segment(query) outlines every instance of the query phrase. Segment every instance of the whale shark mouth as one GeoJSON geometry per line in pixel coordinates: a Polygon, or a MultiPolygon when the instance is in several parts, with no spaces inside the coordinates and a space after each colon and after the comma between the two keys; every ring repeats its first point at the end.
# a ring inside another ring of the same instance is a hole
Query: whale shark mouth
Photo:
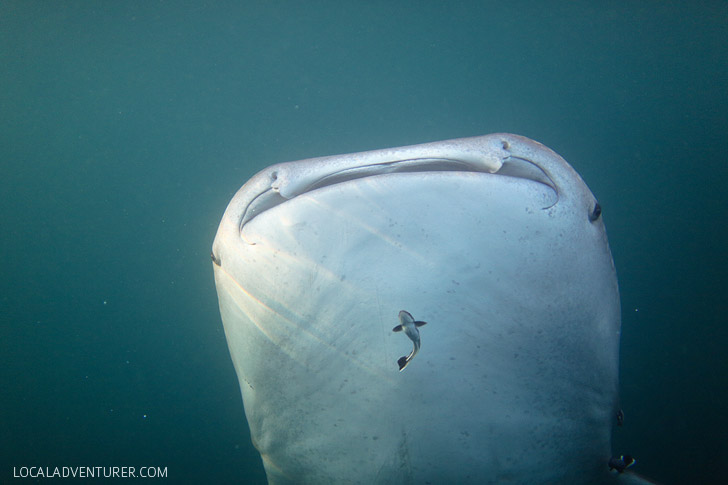
{"type": "Polygon", "coordinates": [[[302,180],[290,179],[281,182],[278,171],[273,166],[269,172],[269,183],[267,187],[252,198],[240,215],[239,226],[241,233],[245,225],[261,213],[296,197],[326,187],[365,178],[398,173],[466,172],[494,176],[516,178],[537,183],[548,189],[550,202],[542,209],[548,209],[558,202],[559,190],[552,178],[535,162],[518,156],[508,155],[493,163],[492,159],[485,163],[471,159],[449,158],[416,158],[395,160],[349,167],[322,174],[313,179],[303,176],[302,180]]]}

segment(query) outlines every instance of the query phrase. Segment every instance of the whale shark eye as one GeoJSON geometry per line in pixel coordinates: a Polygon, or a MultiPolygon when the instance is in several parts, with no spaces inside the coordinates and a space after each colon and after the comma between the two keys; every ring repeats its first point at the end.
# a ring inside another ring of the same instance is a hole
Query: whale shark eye
{"type": "Polygon", "coordinates": [[[589,221],[591,222],[595,222],[600,217],[602,210],[600,204],[597,202],[594,207],[592,211],[589,215],[589,221]]]}

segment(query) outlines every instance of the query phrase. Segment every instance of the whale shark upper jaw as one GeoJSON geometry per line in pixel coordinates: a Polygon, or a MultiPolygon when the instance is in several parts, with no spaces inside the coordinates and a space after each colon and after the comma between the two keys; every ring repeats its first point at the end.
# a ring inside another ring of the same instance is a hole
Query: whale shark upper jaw
{"type": "Polygon", "coordinates": [[[549,207],[558,201],[558,187],[538,161],[530,160],[528,150],[512,151],[513,135],[492,136],[468,138],[416,145],[394,149],[378,150],[356,154],[355,161],[348,155],[309,159],[273,165],[254,176],[240,191],[246,190],[246,200],[240,200],[244,205],[241,209],[238,225],[241,232],[246,224],[261,213],[297,196],[332,185],[363,178],[394,173],[446,172],[450,171],[500,175],[530,180],[551,188],[553,192],[549,207]]]}

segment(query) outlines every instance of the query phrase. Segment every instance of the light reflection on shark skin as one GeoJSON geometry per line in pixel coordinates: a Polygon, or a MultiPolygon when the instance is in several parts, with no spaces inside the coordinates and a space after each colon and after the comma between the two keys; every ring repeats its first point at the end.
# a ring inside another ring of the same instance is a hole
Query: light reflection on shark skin
{"type": "Polygon", "coordinates": [[[616,276],[598,203],[576,172],[563,159],[544,146],[517,135],[499,134],[274,165],[256,175],[236,194],[225,212],[213,245],[213,267],[227,343],[238,375],[253,443],[260,452],[270,483],[388,483],[392,482],[525,483],[641,483],[634,474],[609,472],[611,429],[616,420],[620,310],[616,276]],[[402,354],[402,338],[391,326],[401,309],[427,319],[426,344],[403,373],[394,364],[402,354]]]}

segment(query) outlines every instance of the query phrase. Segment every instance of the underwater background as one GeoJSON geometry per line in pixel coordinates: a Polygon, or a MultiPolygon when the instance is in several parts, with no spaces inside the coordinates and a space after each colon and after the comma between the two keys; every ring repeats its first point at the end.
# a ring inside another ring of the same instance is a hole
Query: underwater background
{"type": "Polygon", "coordinates": [[[248,178],[267,165],[285,161],[498,132],[520,133],[543,143],[571,162],[600,201],[619,277],[622,301],[621,401],[626,423],[614,432],[614,451],[636,456],[634,471],[663,483],[723,483],[728,455],[728,295],[726,279],[728,272],[728,1],[485,2],[381,1],[152,2],[20,1],[0,2],[0,483],[13,480],[13,466],[166,466],[171,482],[266,483],[261,461],[250,440],[238,386],[220,321],[209,250],[227,201],[248,178]]]}

